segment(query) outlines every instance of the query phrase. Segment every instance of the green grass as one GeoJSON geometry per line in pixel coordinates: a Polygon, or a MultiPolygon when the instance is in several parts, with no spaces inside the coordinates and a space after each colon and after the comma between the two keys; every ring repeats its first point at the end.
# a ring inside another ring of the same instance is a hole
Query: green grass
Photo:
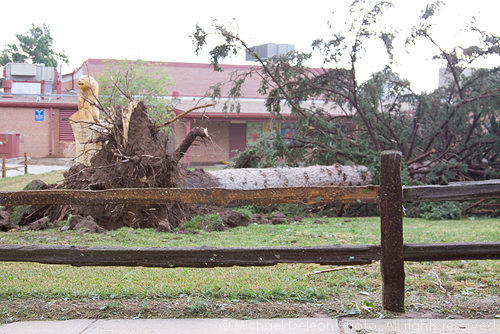
{"type": "Polygon", "coordinates": [[[14,191],[23,190],[24,186],[33,180],[38,179],[43,181],[48,184],[57,183],[63,180],[65,178],[63,177],[64,169],[59,171],[53,171],[48,173],[40,174],[30,174],[0,179],[0,191],[14,191]]]}
{"type": "MultiPolygon", "coordinates": [[[[65,265],[46,265],[31,263],[16,263],[0,262],[0,299],[21,300],[32,297],[45,299],[60,298],[67,299],[146,298],[170,298],[193,297],[196,302],[192,306],[192,313],[203,313],[206,308],[206,299],[221,298],[226,300],[318,302],[330,298],[346,301],[343,305],[348,308],[353,300],[364,298],[359,292],[371,294],[370,299],[379,305],[381,289],[380,268],[378,264],[306,277],[304,274],[331,267],[312,264],[282,264],[271,267],[242,267],[199,269],[183,268],[73,267],[65,265]]],[[[136,230],[125,228],[100,234],[85,234],[73,231],[62,232],[57,229],[38,231],[18,231],[0,234],[0,244],[39,245],[48,244],[94,246],[162,247],[209,246],[227,247],[288,246],[307,246],[337,244],[380,244],[380,218],[321,218],[326,224],[314,224],[315,218],[305,218],[303,222],[283,225],[252,225],[218,232],[191,234],[160,233],[151,229],[136,230]]],[[[440,262],[405,263],[407,295],[423,304],[433,305],[429,296],[444,297],[442,290],[436,283],[438,279],[450,294],[468,297],[498,296],[500,292],[498,277],[500,270],[500,261],[450,261],[440,262]]],[[[405,243],[471,242],[500,241],[500,219],[489,219],[434,221],[419,219],[404,219],[405,243]]],[[[39,175],[30,175],[0,180],[0,190],[21,190],[30,180],[38,178],[50,184],[62,180],[62,171],[39,175]]]]}
{"type": "MultiPolygon", "coordinates": [[[[206,245],[222,247],[239,246],[245,247],[264,246],[291,246],[295,245],[306,246],[333,244],[380,244],[380,234],[379,217],[371,218],[354,218],[348,223],[342,218],[327,218],[328,224],[313,224],[314,218],[305,218],[302,223],[297,223],[278,225],[262,225],[252,224],[246,227],[240,227],[226,230],[222,232],[201,232],[197,234],[160,233],[153,229],[141,229],[135,230],[127,227],[101,234],[84,234],[74,231],[68,231],[62,232],[56,229],[52,229],[40,231],[18,231],[0,234],[0,244],[52,244],[98,246],[104,245],[115,246],[167,247],[200,246],[206,245]]],[[[500,221],[496,219],[485,219],[442,221],[428,221],[421,219],[406,218],[404,222],[404,241],[408,243],[469,242],[500,241],[500,221]]]]}
{"type": "MultiPolygon", "coordinates": [[[[181,268],[166,269],[111,267],[74,267],[62,265],[48,265],[25,263],[0,263],[0,298],[27,298],[31,297],[50,298],[78,298],[161,297],[198,296],[212,298],[245,299],[269,301],[290,300],[312,302],[333,296],[354,296],[361,291],[379,291],[382,284],[378,264],[343,271],[306,277],[306,273],[323,269],[325,266],[297,264],[270,267],[193,269],[181,268]]],[[[151,229],[136,230],[125,228],[101,234],[84,234],[73,231],[61,232],[55,229],[40,231],[19,231],[0,234],[0,244],[57,244],[98,246],[103,245],[136,247],[225,246],[273,246],[343,244],[379,244],[379,218],[357,218],[347,222],[341,218],[329,218],[327,224],[314,224],[311,217],[302,223],[286,225],[252,225],[219,232],[192,234],[159,233],[151,229]]],[[[499,261],[452,261],[436,263],[406,263],[408,284],[423,293],[438,289],[434,283],[436,271],[450,290],[458,293],[487,294],[497,295],[500,291],[495,278],[500,269],[499,261]]],[[[461,242],[498,241],[500,237],[500,221],[492,219],[449,221],[427,221],[420,219],[405,219],[405,242],[461,242]]]]}

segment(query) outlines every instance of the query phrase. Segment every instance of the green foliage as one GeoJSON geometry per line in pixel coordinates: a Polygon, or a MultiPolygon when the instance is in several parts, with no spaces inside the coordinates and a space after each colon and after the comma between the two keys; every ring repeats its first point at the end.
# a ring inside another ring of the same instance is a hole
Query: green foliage
{"type": "Polygon", "coordinates": [[[419,205],[420,215],[423,218],[429,220],[456,220],[462,218],[462,204],[458,202],[431,202],[427,203],[422,203],[419,205]]]}
{"type": "Polygon", "coordinates": [[[0,189],[3,191],[13,191],[22,190],[25,185],[31,182],[36,179],[40,179],[47,184],[51,184],[58,183],[64,179],[63,173],[66,172],[63,170],[58,170],[47,173],[41,174],[31,174],[21,175],[13,177],[4,178],[0,179],[0,189]]]}
{"type": "MultiPolygon", "coordinates": [[[[411,90],[410,83],[393,71],[394,48],[396,35],[391,27],[379,24],[391,2],[353,1],[347,16],[340,13],[337,22],[343,23],[331,25],[330,39],[317,39],[312,44],[313,50],[321,55],[325,65],[321,71],[312,70],[305,65],[313,54],[298,51],[264,60],[258,57],[237,34],[214,22],[212,34],[197,26],[193,37],[197,52],[210,43],[211,34],[220,37],[217,44],[209,52],[215,70],[222,70],[219,65],[222,60],[241,49],[252,54],[262,65],[244,73],[238,72],[231,74],[233,85],[227,103],[236,104],[245,80],[255,74],[262,78],[259,93],[266,96],[266,109],[279,120],[284,102],[290,108],[297,124],[295,137],[283,147],[271,147],[269,141],[264,141],[242,153],[237,160],[247,167],[258,167],[258,158],[263,157],[261,166],[272,166],[282,157],[288,165],[307,164],[355,163],[368,166],[377,179],[380,152],[384,150],[400,150],[403,156],[405,184],[417,182],[434,183],[447,183],[452,181],[490,178],[500,174],[500,67],[488,69],[474,69],[481,61],[500,56],[500,37],[478,29],[473,23],[466,29],[476,37],[472,44],[446,48],[442,46],[445,42],[434,37],[433,22],[441,8],[441,1],[436,1],[425,8],[419,20],[406,38],[406,48],[419,47],[421,43],[431,44],[437,52],[434,58],[442,60],[446,68],[447,84],[429,94],[417,94],[411,90]],[[386,66],[363,83],[358,79],[357,70],[361,62],[370,60],[369,48],[382,46],[387,50],[386,66]],[[325,101],[321,103],[304,104],[307,100],[325,101]],[[341,110],[343,117],[334,117],[341,110]]],[[[221,97],[220,86],[215,85],[210,91],[213,98],[221,97]]],[[[239,109],[231,106],[225,110],[239,109]]]]}
{"type": "Polygon", "coordinates": [[[4,65],[10,62],[18,62],[22,63],[27,62],[34,63],[41,63],[56,68],[58,64],[58,60],[68,64],[68,57],[63,53],[56,52],[52,49],[53,39],[51,35],[49,26],[45,24],[37,28],[34,24],[26,35],[16,34],[18,40],[18,44],[7,44],[5,48],[0,55],[0,65],[4,65]]]}
{"type": "Polygon", "coordinates": [[[203,229],[209,232],[216,231],[223,231],[225,226],[219,214],[208,214],[210,215],[206,215],[203,219],[202,225],[203,229]]]}
{"type": "Polygon", "coordinates": [[[69,214],[63,224],[63,225],[68,226],[70,225],[71,220],[73,216],[72,214],[69,214]]]}
{"type": "Polygon", "coordinates": [[[270,133],[266,133],[261,136],[252,147],[247,148],[245,151],[241,152],[234,158],[235,168],[263,168],[283,166],[286,164],[283,157],[287,155],[288,148],[278,132],[274,134],[270,133]]]}
{"type": "Polygon", "coordinates": [[[461,219],[463,216],[464,205],[462,203],[451,201],[447,201],[445,202],[430,202],[409,204],[405,204],[405,212],[406,216],[411,217],[421,218],[429,220],[454,220],[461,219]]]}
{"type": "Polygon", "coordinates": [[[15,207],[14,205],[10,216],[10,221],[15,225],[19,225],[19,224],[26,215],[29,214],[31,206],[29,205],[16,205],[15,207]]]}
{"type": "Polygon", "coordinates": [[[454,158],[449,161],[445,161],[437,163],[432,169],[428,178],[431,183],[443,184],[447,184],[449,180],[455,180],[459,179],[459,175],[467,172],[467,164],[461,162],[457,162],[454,158]]]}
{"type": "Polygon", "coordinates": [[[204,216],[199,215],[193,216],[190,220],[185,222],[183,226],[185,230],[204,230],[209,232],[216,231],[223,231],[225,226],[219,214],[209,214],[204,216]]]}
{"type": "Polygon", "coordinates": [[[184,223],[183,225],[184,229],[189,230],[200,230],[201,228],[201,224],[203,220],[203,217],[199,215],[196,215],[189,220],[185,222],[184,223]]]}
{"type": "Polygon", "coordinates": [[[232,210],[240,213],[246,217],[246,218],[250,219],[254,213],[255,214],[257,212],[256,207],[252,205],[246,205],[248,206],[243,206],[232,208],[231,208],[232,210]]]}
{"type": "Polygon", "coordinates": [[[202,314],[206,312],[207,312],[209,306],[207,301],[206,298],[196,297],[192,303],[188,306],[187,305],[187,310],[191,313],[198,314],[202,314]]]}
{"type": "Polygon", "coordinates": [[[166,68],[159,64],[138,60],[134,61],[107,61],[104,73],[96,78],[100,86],[99,100],[103,107],[107,108],[117,106],[124,106],[128,104],[130,97],[136,99],[144,101],[148,107],[148,111],[151,117],[159,123],[162,123],[175,116],[172,111],[173,107],[171,100],[167,99],[168,93],[167,87],[171,86],[172,82],[167,72],[166,68]]]}
{"type": "Polygon", "coordinates": [[[255,213],[267,214],[271,214],[274,212],[280,212],[285,214],[289,216],[305,216],[309,211],[308,206],[299,204],[274,204],[270,205],[258,205],[254,206],[255,213]]]}
{"type": "MultiPolygon", "coordinates": [[[[24,218],[30,213],[31,209],[31,205],[14,205],[10,217],[11,222],[15,225],[19,225],[24,218]]],[[[43,181],[39,180],[38,177],[25,185],[22,190],[38,190],[42,189],[44,185],[46,185],[43,181]]]]}

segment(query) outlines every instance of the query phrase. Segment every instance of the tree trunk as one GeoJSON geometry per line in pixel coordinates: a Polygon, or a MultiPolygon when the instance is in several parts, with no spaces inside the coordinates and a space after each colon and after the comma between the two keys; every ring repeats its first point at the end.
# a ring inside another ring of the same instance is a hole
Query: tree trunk
{"type": "Polygon", "coordinates": [[[208,133],[206,128],[196,127],[195,126],[185,138],[176,150],[175,149],[174,158],[175,162],[178,163],[182,158],[194,141],[199,138],[202,139],[207,139],[209,138],[208,133]]]}
{"type": "Polygon", "coordinates": [[[254,168],[228,169],[213,171],[207,171],[206,173],[216,179],[219,187],[227,189],[253,189],[274,188],[304,186],[357,186],[373,184],[373,177],[366,166],[343,166],[339,164],[329,166],[319,166],[301,167],[293,168],[289,167],[277,168],[254,168]]]}

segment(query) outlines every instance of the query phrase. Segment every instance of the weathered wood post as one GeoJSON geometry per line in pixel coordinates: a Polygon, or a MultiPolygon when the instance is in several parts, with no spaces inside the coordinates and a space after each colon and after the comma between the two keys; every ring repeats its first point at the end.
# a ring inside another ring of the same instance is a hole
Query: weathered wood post
{"type": "Polygon", "coordinates": [[[380,174],[380,208],[381,230],[381,270],[383,282],[382,295],[384,309],[393,312],[404,312],[405,274],[404,269],[403,246],[403,229],[402,194],[401,171],[401,152],[395,151],[385,151],[381,153],[380,174]]]}
{"type": "Polygon", "coordinates": [[[2,157],[2,178],[5,178],[6,176],[6,158],[4,157],[2,157]]]}
{"type": "Polygon", "coordinates": [[[25,175],[28,174],[28,161],[27,154],[25,151],[24,156],[24,173],[25,175]]]}

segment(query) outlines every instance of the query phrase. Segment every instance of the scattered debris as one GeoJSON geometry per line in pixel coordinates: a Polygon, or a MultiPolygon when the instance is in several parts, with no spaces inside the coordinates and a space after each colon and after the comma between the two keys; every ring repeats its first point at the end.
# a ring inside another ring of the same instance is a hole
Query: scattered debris
{"type": "Polygon", "coordinates": [[[43,217],[29,224],[27,227],[28,230],[42,230],[47,228],[48,227],[49,219],[48,217],[43,217]]]}
{"type": "Polygon", "coordinates": [[[10,220],[10,213],[6,211],[2,210],[0,210],[0,231],[5,232],[6,232],[14,228],[14,226],[10,220]]]}

